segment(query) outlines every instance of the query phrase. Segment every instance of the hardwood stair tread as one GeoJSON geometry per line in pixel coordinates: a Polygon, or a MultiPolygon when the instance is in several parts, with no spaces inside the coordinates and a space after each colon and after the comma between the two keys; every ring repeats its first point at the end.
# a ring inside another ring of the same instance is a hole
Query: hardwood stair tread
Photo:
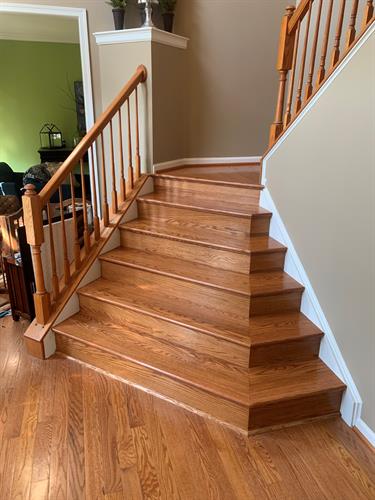
{"type": "Polygon", "coordinates": [[[346,386],[328,367],[324,362],[319,359],[314,359],[308,361],[284,364],[279,364],[255,367],[249,369],[249,374],[251,393],[251,407],[287,399],[301,398],[304,395],[309,396],[328,391],[344,391],[346,386]]]}
{"type": "Polygon", "coordinates": [[[274,271],[249,274],[237,273],[232,271],[222,270],[205,265],[162,255],[129,248],[119,247],[101,256],[101,259],[121,265],[134,267],[152,272],[182,279],[197,283],[211,286],[245,295],[256,296],[271,295],[292,292],[296,290],[303,290],[303,287],[296,281],[283,271],[274,271]]]}
{"type": "Polygon", "coordinates": [[[184,242],[208,246],[214,248],[227,250],[246,254],[257,253],[280,252],[286,253],[286,247],[267,235],[255,235],[249,236],[248,234],[232,231],[224,231],[212,229],[200,229],[195,226],[190,228],[188,224],[184,226],[151,220],[140,219],[136,219],[120,226],[120,229],[148,234],[157,237],[167,238],[184,242]]]}
{"type": "Polygon", "coordinates": [[[224,180],[224,176],[219,178],[207,178],[203,177],[193,176],[188,172],[182,175],[177,175],[172,171],[164,173],[161,171],[152,175],[154,178],[158,178],[184,182],[185,181],[191,183],[197,183],[205,185],[213,185],[244,188],[244,190],[249,189],[259,190],[260,191],[264,189],[264,186],[258,182],[258,180],[255,175],[247,179],[248,181],[252,180],[252,182],[238,182],[241,180],[237,177],[229,177],[228,180],[224,180]]]}
{"type": "Polygon", "coordinates": [[[191,307],[189,303],[182,302],[164,292],[163,297],[159,296],[152,290],[143,289],[139,287],[129,286],[125,283],[118,283],[106,280],[101,278],[79,290],[79,294],[85,295],[95,299],[114,304],[120,307],[135,309],[144,313],[220,338],[233,343],[249,347],[273,343],[281,343],[286,341],[297,340],[318,335],[322,335],[321,331],[300,312],[289,312],[285,313],[251,317],[246,325],[241,325],[233,320],[225,319],[218,317],[218,323],[214,324],[200,315],[196,309],[191,307]],[[175,307],[168,307],[172,300],[175,307]]]}
{"type": "Polygon", "coordinates": [[[232,365],[227,365],[216,359],[205,356],[168,342],[164,342],[121,326],[110,324],[102,323],[96,319],[78,314],[54,327],[55,332],[75,338],[81,341],[90,343],[98,348],[109,351],[116,355],[126,358],[163,373],[168,376],[202,389],[216,395],[245,406],[249,405],[248,370],[232,365]]]}
{"type": "Polygon", "coordinates": [[[252,346],[266,345],[282,343],[286,341],[303,339],[307,337],[323,337],[323,332],[302,313],[293,311],[284,313],[258,316],[251,317],[249,320],[249,329],[252,346]]]}
{"type": "Polygon", "coordinates": [[[214,165],[182,165],[180,166],[158,171],[157,174],[164,175],[171,175],[175,177],[185,177],[203,180],[220,181],[239,184],[255,184],[259,183],[261,175],[261,170],[260,163],[250,163],[252,164],[236,165],[214,165]]]}
{"type": "Polygon", "coordinates": [[[161,342],[147,336],[119,326],[106,324],[80,314],[78,314],[54,327],[55,332],[94,346],[99,349],[112,353],[121,358],[126,358],[155,370],[175,379],[194,386],[215,395],[244,406],[255,407],[331,391],[345,391],[345,386],[337,376],[319,359],[293,363],[254,367],[247,370],[239,367],[226,365],[208,357],[201,356],[167,342],[161,342]]]}
{"type": "Polygon", "coordinates": [[[164,290],[161,295],[157,287],[145,286],[147,287],[129,285],[125,282],[116,282],[101,278],[78,290],[79,294],[116,305],[120,307],[134,309],[158,318],[215,336],[240,345],[249,346],[250,342],[249,333],[247,329],[240,326],[233,318],[218,312],[217,317],[217,323],[213,324],[204,314],[205,303],[201,308],[185,299],[176,298],[172,291],[164,290]]]}
{"type": "Polygon", "coordinates": [[[138,197],[138,201],[177,207],[181,207],[196,210],[200,210],[245,217],[262,216],[271,217],[271,212],[256,205],[248,204],[241,198],[240,200],[234,199],[218,199],[215,197],[203,196],[188,190],[175,192],[168,190],[161,189],[153,193],[138,197]]]}

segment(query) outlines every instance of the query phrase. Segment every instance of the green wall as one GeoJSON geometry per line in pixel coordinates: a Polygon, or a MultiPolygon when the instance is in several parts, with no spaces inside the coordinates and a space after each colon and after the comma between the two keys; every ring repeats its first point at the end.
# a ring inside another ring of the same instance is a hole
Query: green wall
{"type": "Polygon", "coordinates": [[[39,132],[45,122],[53,122],[59,127],[68,146],[72,146],[73,137],[76,133],[77,124],[74,100],[66,94],[74,95],[73,82],[77,80],[82,80],[82,75],[79,44],[72,44],[16,41],[0,40],[0,162],[6,162],[16,171],[24,171],[30,166],[40,162],[40,158],[37,152],[40,146],[39,132]]]}

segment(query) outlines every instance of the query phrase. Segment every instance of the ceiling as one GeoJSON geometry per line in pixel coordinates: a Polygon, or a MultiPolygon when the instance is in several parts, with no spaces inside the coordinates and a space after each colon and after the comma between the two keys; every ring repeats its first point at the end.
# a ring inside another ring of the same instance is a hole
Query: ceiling
{"type": "Polygon", "coordinates": [[[79,43],[78,19],[72,17],[17,13],[0,12],[0,39],[15,40],[68,43],[79,43]]]}

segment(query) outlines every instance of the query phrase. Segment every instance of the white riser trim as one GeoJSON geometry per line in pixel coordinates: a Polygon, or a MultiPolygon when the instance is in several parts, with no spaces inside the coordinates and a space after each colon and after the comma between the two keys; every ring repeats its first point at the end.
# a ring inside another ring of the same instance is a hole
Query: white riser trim
{"type": "Polygon", "coordinates": [[[283,222],[269,191],[267,187],[261,192],[260,206],[272,212],[273,214],[270,227],[270,236],[285,245],[288,249],[285,262],[285,272],[292,276],[296,280],[305,286],[305,290],[302,300],[301,311],[317,326],[325,333],[321,345],[319,356],[340,379],[346,384],[347,388],[344,395],[341,408],[342,417],[347,424],[352,426],[357,424],[362,408],[362,400],[352,377],[338,346],[333,333],[321,307],[306,272],[283,222]]]}
{"type": "Polygon", "coordinates": [[[355,425],[358,430],[375,449],[375,432],[360,418],[359,418],[355,425]]]}
{"type": "Polygon", "coordinates": [[[180,159],[154,164],[153,169],[154,173],[158,171],[181,166],[198,165],[214,165],[239,164],[260,163],[262,156],[250,156],[248,157],[224,157],[186,158],[180,159]]]}

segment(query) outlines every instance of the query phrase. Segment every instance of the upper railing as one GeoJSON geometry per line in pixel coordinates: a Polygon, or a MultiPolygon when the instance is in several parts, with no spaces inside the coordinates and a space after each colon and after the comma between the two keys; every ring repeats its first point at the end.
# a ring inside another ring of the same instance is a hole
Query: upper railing
{"type": "Polygon", "coordinates": [[[277,63],[277,69],[279,73],[279,88],[274,122],[271,126],[269,147],[273,145],[279,137],[288,127],[365,31],[374,20],[374,9],[373,0],[301,0],[297,8],[290,6],[286,8],[286,12],[282,20],[277,63]]]}
{"type": "Polygon", "coordinates": [[[93,254],[106,229],[122,211],[124,205],[141,173],[139,104],[139,86],[148,78],[145,66],[140,66],[116,98],[41,191],[37,193],[34,185],[26,185],[23,199],[24,221],[26,228],[27,240],[31,247],[36,285],[36,292],[34,296],[36,320],[39,325],[46,325],[64,293],[93,254]],[[42,246],[46,242],[47,244],[42,256],[42,246]],[[81,187],[77,199],[77,185],[81,187]]]}

